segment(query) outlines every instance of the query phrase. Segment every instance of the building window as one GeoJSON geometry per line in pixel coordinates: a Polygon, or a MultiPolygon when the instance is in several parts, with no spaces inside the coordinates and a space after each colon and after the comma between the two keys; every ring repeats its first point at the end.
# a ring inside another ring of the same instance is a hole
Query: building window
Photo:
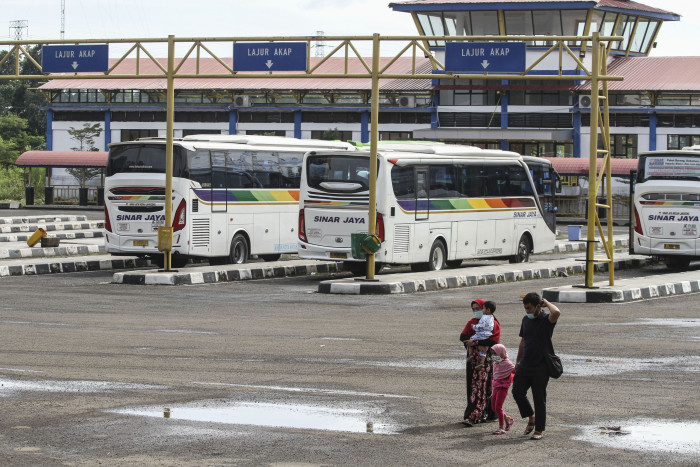
{"type": "MultiPolygon", "coordinates": [[[[417,14],[418,20],[423,31],[424,35],[433,36],[456,35],[500,35],[498,16],[498,11],[479,11],[463,12],[457,11],[437,12],[422,12],[417,14]]],[[[444,41],[429,41],[429,47],[444,47],[444,41]]]]}
{"type": "Polygon", "coordinates": [[[412,140],[413,136],[412,132],[379,132],[379,141],[391,141],[408,140],[412,140]]]}
{"type": "Polygon", "coordinates": [[[220,135],[221,131],[220,130],[208,129],[183,129],[182,132],[183,137],[186,136],[192,135],[207,134],[211,134],[220,135]]]}
{"type": "Polygon", "coordinates": [[[667,149],[672,150],[679,150],[689,146],[700,145],[700,135],[667,135],[667,149]]]}
{"type": "Polygon", "coordinates": [[[326,140],[337,141],[347,141],[352,140],[352,131],[341,131],[336,128],[335,129],[323,130],[311,130],[311,138],[314,139],[326,140]]]}
{"type": "MultiPolygon", "coordinates": [[[[617,134],[610,136],[610,141],[611,147],[610,149],[612,157],[627,158],[636,158],[638,151],[638,135],[631,135],[617,134]]],[[[599,140],[599,148],[602,149],[602,140],[599,140]]]]}
{"type": "Polygon", "coordinates": [[[121,141],[133,141],[141,138],[158,137],[158,130],[154,129],[130,129],[128,130],[121,130],[121,141]]]}
{"type": "Polygon", "coordinates": [[[286,136],[286,131],[284,130],[246,130],[245,133],[246,135],[250,135],[273,136],[282,136],[282,137],[286,136]]]}

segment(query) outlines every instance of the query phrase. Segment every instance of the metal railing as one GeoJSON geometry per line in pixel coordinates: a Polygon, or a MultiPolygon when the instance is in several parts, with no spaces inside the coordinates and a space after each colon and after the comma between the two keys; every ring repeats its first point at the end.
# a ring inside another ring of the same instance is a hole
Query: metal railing
{"type": "MultiPolygon", "coordinates": [[[[588,214],[587,209],[588,199],[588,195],[576,196],[564,196],[558,195],[556,199],[558,217],[581,217],[586,218],[588,214]]],[[[623,195],[614,195],[612,198],[612,212],[613,218],[623,218],[627,219],[629,216],[629,196],[623,195]]],[[[605,204],[605,198],[598,197],[598,204],[605,204]]],[[[598,214],[602,221],[604,216],[598,214]]]]}
{"type": "MultiPolygon", "coordinates": [[[[80,186],[62,185],[56,185],[51,188],[53,188],[53,204],[74,205],[80,204],[80,186]]],[[[87,205],[98,205],[98,191],[99,187],[91,186],[86,187],[87,193],[87,205]]]]}

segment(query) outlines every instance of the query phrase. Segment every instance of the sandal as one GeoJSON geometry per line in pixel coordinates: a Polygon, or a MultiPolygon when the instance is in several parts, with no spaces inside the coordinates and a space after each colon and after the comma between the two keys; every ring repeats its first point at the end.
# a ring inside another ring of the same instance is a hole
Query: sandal
{"type": "Polygon", "coordinates": [[[532,440],[541,440],[543,437],[543,432],[538,432],[536,430],[530,438],[532,440]]]}
{"type": "Polygon", "coordinates": [[[472,421],[468,419],[466,419],[461,422],[464,425],[468,427],[472,427],[473,425],[472,421]]]}
{"type": "Polygon", "coordinates": [[[507,422],[505,427],[505,431],[509,431],[512,427],[514,423],[514,419],[513,418],[509,418],[508,422],[507,422]]]}
{"type": "Polygon", "coordinates": [[[492,435],[502,435],[506,434],[506,431],[502,430],[504,429],[499,429],[492,432],[492,435]]]}
{"type": "Polygon", "coordinates": [[[528,422],[528,423],[524,431],[523,435],[527,435],[531,433],[534,429],[535,428],[535,424],[533,423],[528,422]]]}

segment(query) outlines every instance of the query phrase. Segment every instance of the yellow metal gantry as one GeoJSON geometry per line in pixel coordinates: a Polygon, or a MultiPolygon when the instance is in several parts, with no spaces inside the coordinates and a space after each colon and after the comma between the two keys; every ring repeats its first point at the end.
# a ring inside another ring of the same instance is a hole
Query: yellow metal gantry
{"type": "MultiPolygon", "coordinates": [[[[437,79],[514,81],[532,79],[548,81],[591,81],[591,118],[586,286],[593,287],[594,262],[609,262],[610,285],[614,282],[610,169],[610,150],[607,81],[620,81],[623,77],[607,75],[607,62],[611,43],[622,40],[620,36],[605,36],[595,33],[587,36],[379,36],[324,36],[322,40],[340,44],[313,66],[309,59],[312,44],[320,38],[314,36],[296,37],[268,37],[178,38],[171,36],[166,38],[104,39],[33,41],[0,41],[0,48],[10,49],[0,61],[0,66],[10,59],[14,59],[14,73],[0,74],[0,80],[123,79],[165,79],[167,83],[166,116],[167,137],[165,199],[165,226],[159,230],[159,249],[164,252],[166,272],[171,269],[172,227],[172,175],[174,103],[174,81],[179,78],[260,78],[264,79],[347,78],[371,79],[370,199],[368,217],[368,234],[376,233],[376,186],[379,96],[379,80],[384,79],[437,79]],[[450,72],[426,45],[433,41],[456,42],[521,42],[536,41],[554,44],[521,74],[463,74],[450,72]],[[238,42],[305,42],[307,46],[307,68],[305,72],[252,72],[238,73],[213,51],[210,44],[228,43],[232,46],[238,42]],[[113,63],[105,73],[78,73],[44,74],[41,66],[27,52],[28,46],[59,45],[85,45],[89,44],[131,44],[127,51],[113,63]],[[344,56],[345,67],[343,73],[320,73],[318,68],[332,56],[344,56]],[[553,54],[558,54],[558,71],[545,75],[532,73],[535,67],[553,54]],[[413,66],[410,73],[394,73],[387,71],[400,57],[412,56],[413,66]],[[380,66],[381,44],[400,43],[400,52],[391,55],[387,64],[380,66]],[[581,45],[589,44],[592,51],[591,70],[586,67],[569,45],[578,51],[581,45]],[[114,71],[120,63],[133,55],[136,59],[135,74],[118,74],[114,71]],[[204,58],[214,58],[222,68],[217,73],[200,73],[200,61],[204,58]],[[594,259],[595,229],[596,225],[603,241],[607,259],[594,259]],[[139,72],[142,53],[161,71],[152,75],[139,72]],[[372,58],[371,65],[360,55],[356,43],[372,42],[372,58]],[[167,45],[167,67],[163,66],[149,49],[167,45]],[[418,57],[428,57],[435,73],[417,73],[418,57]],[[581,74],[573,75],[564,73],[564,56],[575,62],[581,74]],[[24,55],[36,69],[36,74],[21,74],[20,59],[24,55]],[[597,203],[597,193],[604,176],[606,179],[606,203],[597,203]],[[598,216],[598,207],[607,210],[607,241],[598,216]],[[194,53],[195,73],[185,73],[180,69],[194,53]],[[348,62],[357,59],[364,65],[360,73],[350,73],[348,62]],[[175,57],[175,45],[186,45],[187,51],[181,59],[175,57]],[[600,154],[604,162],[598,174],[596,163],[600,154]],[[604,148],[599,150],[599,131],[604,148]]],[[[374,254],[368,254],[366,279],[374,279],[374,254]]]]}

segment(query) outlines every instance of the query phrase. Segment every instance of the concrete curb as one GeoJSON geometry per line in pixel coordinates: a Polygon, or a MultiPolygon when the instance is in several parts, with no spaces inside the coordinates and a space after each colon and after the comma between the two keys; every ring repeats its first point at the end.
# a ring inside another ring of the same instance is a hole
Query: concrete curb
{"type": "Polygon", "coordinates": [[[7,276],[37,275],[46,274],[95,271],[102,270],[125,269],[142,268],[151,264],[146,260],[138,258],[127,258],[100,260],[71,260],[67,258],[53,262],[4,266],[0,264],[0,277],[7,276]]]}
{"type": "MultiPolygon", "coordinates": [[[[100,230],[91,230],[87,231],[75,231],[55,232],[50,236],[62,239],[76,239],[99,238],[104,238],[104,232],[100,230]]],[[[27,234],[9,235],[0,235],[0,242],[25,242],[32,236],[28,232],[27,234]]]]}
{"type": "MultiPolygon", "coordinates": [[[[690,293],[700,292],[700,280],[691,280],[671,282],[664,282],[668,279],[660,277],[657,285],[649,285],[636,287],[625,284],[620,284],[613,286],[603,285],[598,288],[590,289],[570,287],[543,290],[543,298],[555,302],[578,303],[608,303],[627,302],[690,293]]],[[[650,278],[645,278],[645,282],[649,282],[650,278]]]]}
{"type": "Polygon", "coordinates": [[[12,259],[33,258],[48,257],[71,256],[82,256],[107,253],[105,245],[69,245],[71,246],[44,248],[32,248],[12,249],[0,248],[0,259],[12,259]]]}
{"type": "MultiPolygon", "coordinates": [[[[558,242],[555,247],[552,251],[556,253],[562,253],[580,251],[586,251],[587,243],[586,241],[568,241],[564,242],[558,242]]],[[[613,248],[620,247],[628,247],[628,239],[617,238],[613,238],[612,245],[613,243],[613,248]]],[[[603,248],[603,244],[601,240],[596,240],[595,245],[596,250],[599,250],[603,248]]]]}
{"type": "Polygon", "coordinates": [[[48,224],[36,224],[4,225],[0,225],[0,233],[11,233],[34,232],[40,227],[49,232],[57,231],[90,230],[104,228],[104,221],[88,221],[90,222],[78,223],[48,224]]]}
{"type": "Polygon", "coordinates": [[[203,270],[183,272],[175,271],[167,272],[151,271],[120,273],[115,273],[112,282],[117,283],[135,285],[191,285],[208,283],[227,282],[271,278],[309,275],[315,273],[333,273],[342,271],[342,265],[337,262],[315,262],[311,264],[287,266],[281,265],[260,266],[254,263],[245,265],[247,267],[233,266],[229,269],[213,269],[209,267],[203,270]]]}
{"type": "MultiPolygon", "coordinates": [[[[529,269],[523,269],[506,272],[486,273],[477,273],[465,275],[456,275],[425,279],[408,279],[397,281],[389,281],[363,282],[359,281],[351,282],[345,279],[336,281],[326,281],[319,283],[318,293],[363,295],[370,294],[391,294],[425,292],[492,284],[575,275],[581,275],[585,273],[585,263],[562,266],[550,267],[541,267],[535,266],[529,269]]],[[[638,268],[650,262],[648,258],[630,258],[613,261],[616,269],[638,268]]],[[[595,272],[606,272],[608,268],[608,263],[596,263],[595,272]]]]}
{"type": "Polygon", "coordinates": [[[42,224],[60,222],[83,222],[88,221],[87,216],[81,215],[77,215],[73,216],[60,216],[56,217],[54,216],[32,217],[4,217],[0,218],[0,224],[36,224],[40,223],[42,224]]]}

